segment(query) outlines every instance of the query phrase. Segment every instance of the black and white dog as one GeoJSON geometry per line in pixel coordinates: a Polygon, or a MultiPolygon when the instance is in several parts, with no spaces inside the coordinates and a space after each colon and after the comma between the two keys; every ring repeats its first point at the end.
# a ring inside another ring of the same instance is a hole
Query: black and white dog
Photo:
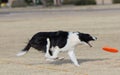
{"type": "Polygon", "coordinates": [[[48,59],[53,60],[57,59],[61,59],[63,58],[58,58],[58,53],[64,51],[68,52],[68,54],[70,57],[70,58],[75,65],[78,66],[79,66],[79,65],[74,52],[75,46],[79,44],[86,44],[90,46],[91,47],[93,46],[90,43],[90,41],[94,41],[98,39],[97,38],[92,36],[89,34],[77,32],[73,32],[61,31],[57,31],[55,32],[40,32],[34,35],[28,43],[26,47],[19,53],[18,52],[17,56],[21,56],[27,53],[31,47],[32,47],[38,50],[38,51],[42,51],[45,52],[45,57],[48,59]]]}

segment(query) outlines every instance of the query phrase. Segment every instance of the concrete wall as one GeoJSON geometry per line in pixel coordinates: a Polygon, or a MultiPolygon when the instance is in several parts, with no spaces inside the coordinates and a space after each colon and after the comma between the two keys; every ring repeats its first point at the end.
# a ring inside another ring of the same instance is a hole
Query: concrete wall
{"type": "Polygon", "coordinates": [[[96,0],[97,5],[103,5],[112,4],[112,0],[96,0]]]}
{"type": "Polygon", "coordinates": [[[62,0],[52,0],[54,1],[54,5],[57,6],[61,6],[62,4],[62,0]]]}

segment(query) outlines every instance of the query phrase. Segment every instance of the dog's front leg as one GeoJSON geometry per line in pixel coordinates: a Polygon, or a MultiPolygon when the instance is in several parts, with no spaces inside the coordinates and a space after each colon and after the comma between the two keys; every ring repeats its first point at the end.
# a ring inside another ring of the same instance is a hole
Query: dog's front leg
{"type": "Polygon", "coordinates": [[[74,48],[73,50],[68,51],[68,54],[73,63],[77,66],[79,66],[79,65],[74,52],[74,48]]]}

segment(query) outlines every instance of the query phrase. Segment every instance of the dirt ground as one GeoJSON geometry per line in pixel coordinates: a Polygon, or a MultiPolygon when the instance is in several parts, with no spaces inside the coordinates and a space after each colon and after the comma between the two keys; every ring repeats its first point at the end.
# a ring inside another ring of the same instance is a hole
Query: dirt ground
{"type": "Polygon", "coordinates": [[[13,12],[5,12],[0,14],[0,75],[120,75],[120,53],[113,53],[107,52],[102,50],[102,47],[107,46],[113,47],[119,49],[120,49],[120,10],[91,10],[80,10],[76,11],[68,10],[70,11],[64,10],[60,11],[60,10],[55,11],[46,10],[48,11],[37,9],[36,8],[37,11],[26,12],[22,11],[17,12],[11,11],[13,12]],[[32,36],[34,34],[41,31],[55,31],[57,30],[74,31],[78,31],[92,34],[98,38],[98,40],[94,42],[91,42],[94,47],[90,48],[89,46],[81,45],[77,47],[75,52],[80,65],[80,67],[77,67],[72,64],[67,54],[68,53],[60,53],[59,57],[60,56],[64,56],[66,58],[65,59],[61,61],[49,62],[46,61],[42,52],[39,52],[32,48],[31,49],[27,54],[21,57],[17,57],[16,54],[21,50],[22,50],[28,41],[32,36]]]}

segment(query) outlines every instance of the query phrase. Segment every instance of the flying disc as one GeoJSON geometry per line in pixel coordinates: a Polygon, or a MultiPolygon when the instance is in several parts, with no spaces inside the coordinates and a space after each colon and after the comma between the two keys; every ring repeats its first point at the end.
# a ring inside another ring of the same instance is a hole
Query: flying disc
{"type": "Polygon", "coordinates": [[[118,51],[116,48],[106,47],[101,48],[105,51],[112,52],[113,53],[117,53],[118,51]]]}

